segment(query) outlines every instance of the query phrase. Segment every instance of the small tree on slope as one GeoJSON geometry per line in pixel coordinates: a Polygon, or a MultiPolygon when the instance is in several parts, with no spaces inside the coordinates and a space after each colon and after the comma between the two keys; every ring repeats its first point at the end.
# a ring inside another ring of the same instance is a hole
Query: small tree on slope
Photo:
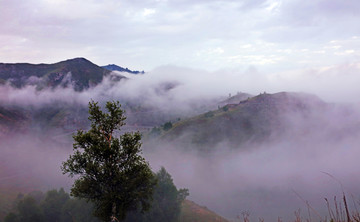
{"type": "Polygon", "coordinates": [[[121,220],[125,218],[127,212],[133,210],[140,208],[142,212],[147,211],[150,206],[154,187],[156,183],[152,172],[149,165],[141,155],[141,136],[139,132],[133,133],[125,133],[117,139],[113,134],[124,125],[125,116],[119,102],[107,102],[106,107],[107,113],[102,112],[97,102],[91,101],[89,104],[89,110],[91,125],[91,129],[86,132],[80,130],[73,137],[75,141],[73,145],[74,152],[67,161],[63,162],[62,169],[63,173],[73,177],[74,175],[78,176],[73,185],[71,191],[71,195],[93,202],[95,206],[94,215],[104,221],[109,221],[117,218],[121,220]]]}

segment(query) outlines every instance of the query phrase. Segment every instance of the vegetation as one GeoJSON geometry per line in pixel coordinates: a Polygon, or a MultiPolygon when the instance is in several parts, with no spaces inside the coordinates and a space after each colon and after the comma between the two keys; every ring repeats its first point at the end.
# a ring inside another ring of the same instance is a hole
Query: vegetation
{"type": "Polygon", "coordinates": [[[89,103],[89,111],[91,124],[91,128],[88,132],[80,131],[73,137],[75,141],[73,146],[74,152],[67,161],[63,163],[62,170],[64,174],[74,175],[78,176],[71,190],[71,195],[90,201],[94,204],[94,215],[100,218],[104,221],[108,221],[115,218],[124,219],[128,211],[139,209],[141,213],[147,211],[150,207],[153,191],[156,181],[149,165],[141,155],[141,137],[140,133],[126,133],[116,139],[115,134],[124,124],[125,117],[121,108],[120,102],[107,102],[106,107],[108,113],[102,112],[98,104],[93,101],[89,103]]]}
{"type": "Polygon", "coordinates": [[[206,112],[204,115],[205,117],[210,118],[214,116],[214,112],[212,111],[208,111],[210,112],[206,112]]]}
{"type": "MultiPolygon", "coordinates": [[[[92,212],[94,208],[94,204],[78,198],[72,198],[62,189],[58,190],[60,191],[54,190],[47,191],[45,195],[41,192],[34,192],[25,196],[20,194],[15,202],[13,210],[5,218],[5,222],[36,221],[52,221],[65,222],[69,221],[86,222],[96,222],[100,220],[93,216],[92,212]]],[[[178,221],[180,215],[182,204],[188,194],[188,189],[177,189],[169,173],[162,167],[156,174],[156,178],[158,182],[155,188],[150,211],[143,214],[140,209],[129,212],[125,220],[127,222],[141,222],[162,221],[173,222],[178,221]]]]}
{"type": "Polygon", "coordinates": [[[155,138],[161,135],[161,128],[157,127],[153,127],[149,133],[149,137],[151,138],[155,138]]]}
{"type": "Polygon", "coordinates": [[[99,83],[102,81],[104,75],[107,75],[110,71],[100,67],[83,58],[75,58],[53,64],[34,64],[22,63],[12,64],[0,63],[0,79],[4,80],[10,81],[11,85],[20,88],[26,85],[28,80],[32,76],[37,78],[41,78],[41,81],[36,83],[36,84],[39,89],[50,86],[55,87],[61,84],[65,84],[62,86],[67,86],[63,80],[65,80],[67,74],[71,72],[72,83],[74,83],[74,90],[81,91],[99,83]]]}
{"type": "Polygon", "coordinates": [[[191,201],[187,200],[185,200],[182,204],[182,208],[181,212],[179,219],[180,222],[227,222],[229,221],[224,218],[223,218],[211,211],[205,207],[202,207],[191,201]]]}
{"type": "MultiPolygon", "coordinates": [[[[229,104],[225,106],[179,122],[175,123],[171,130],[167,131],[162,134],[161,139],[172,143],[183,149],[192,149],[195,147],[197,151],[206,152],[212,151],[215,147],[225,141],[227,141],[227,147],[236,149],[254,143],[262,143],[267,142],[274,137],[278,135],[283,135],[286,130],[287,123],[283,115],[289,114],[304,115],[309,111],[307,109],[311,104],[308,99],[303,99],[301,94],[289,93],[278,93],[274,94],[263,94],[243,101],[237,104],[229,104]]],[[[315,103],[322,104],[320,100],[315,103]]]]}
{"type": "MultiPolygon", "coordinates": [[[[78,198],[72,198],[63,189],[47,191],[45,194],[39,191],[30,193],[26,195],[19,194],[14,204],[12,211],[5,217],[4,222],[34,222],[52,221],[65,222],[71,221],[84,222],[98,222],[99,220],[91,214],[94,206],[91,202],[87,202],[78,198]]],[[[127,222],[139,222],[162,221],[173,222],[171,221],[188,222],[228,222],[228,220],[217,215],[205,207],[202,207],[191,201],[182,199],[187,195],[187,190],[177,190],[173,183],[170,176],[163,167],[156,175],[159,182],[155,188],[153,206],[150,211],[143,214],[139,212],[130,212],[125,220],[127,222]]],[[[302,215],[300,210],[295,211],[293,222],[306,222],[310,221],[319,222],[356,222],[360,221],[360,213],[355,205],[351,208],[345,195],[345,193],[339,201],[334,197],[332,205],[329,200],[325,198],[325,202],[328,209],[328,216],[320,215],[306,202],[309,212],[313,217],[302,215]]],[[[250,212],[244,212],[238,216],[236,221],[241,222],[250,222],[250,212]]],[[[266,221],[260,218],[258,221],[262,222],[266,221]]],[[[284,220],[278,218],[279,222],[284,220]]]]}
{"type": "Polygon", "coordinates": [[[181,204],[189,194],[187,189],[180,189],[178,190],[174,184],[170,174],[163,167],[156,173],[157,185],[154,191],[153,200],[152,205],[150,211],[143,214],[137,211],[130,212],[128,216],[125,221],[128,222],[143,222],[162,221],[173,222],[177,221],[180,215],[181,209],[181,204]]]}
{"type": "Polygon", "coordinates": [[[66,222],[70,221],[89,222],[95,222],[100,221],[96,218],[91,215],[93,208],[92,204],[80,199],[74,198],[70,198],[69,194],[62,189],[59,190],[51,190],[44,194],[41,192],[33,192],[27,195],[19,194],[14,204],[12,212],[7,215],[4,220],[6,222],[21,222],[25,221],[34,222],[51,221],[66,222]]]}
{"type": "Polygon", "coordinates": [[[171,122],[166,122],[163,126],[163,130],[166,131],[170,130],[173,126],[171,122]]]}

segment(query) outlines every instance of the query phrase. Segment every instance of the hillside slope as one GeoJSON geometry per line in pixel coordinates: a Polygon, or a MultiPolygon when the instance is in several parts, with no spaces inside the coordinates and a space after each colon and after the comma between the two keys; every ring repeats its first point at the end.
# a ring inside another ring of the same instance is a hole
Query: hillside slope
{"type": "Polygon", "coordinates": [[[53,88],[59,86],[65,87],[72,86],[77,91],[81,91],[90,87],[96,85],[102,81],[104,76],[110,73],[110,71],[94,64],[84,58],[75,58],[53,64],[46,64],[12,63],[0,63],[0,84],[8,83],[13,86],[19,88],[29,85],[36,85],[38,89],[46,88],[48,87],[53,88]]]}
{"type": "Polygon", "coordinates": [[[194,146],[203,151],[209,150],[218,145],[225,145],[228,147],[236,148],[244,146],[248,144],[265,142],[277,137],[288,130],[288,122],[289,118],[294,116],[306,119],[315,110],[317,111],[326,109],[327,104],[314,96],[300,93],[290,93],[282,92],[273,94],[262,94],[242,101],[236,104],[229,104],[221,107],[217,110],[210,111],[192,118],[184,120],[174,124],[173,128],[164,133],[161,137],[161,140],[177,144],[185,148],[190,148],[194,146]]]}
{"type": "Polygon", "coordinates": [[[180,215],[179,222],[227,222],[229,221],[222,217],[211,211],[205,207],[200,206],[194,202],[189,200],[186,200],[182,203],[182,207],[180,215]]]}

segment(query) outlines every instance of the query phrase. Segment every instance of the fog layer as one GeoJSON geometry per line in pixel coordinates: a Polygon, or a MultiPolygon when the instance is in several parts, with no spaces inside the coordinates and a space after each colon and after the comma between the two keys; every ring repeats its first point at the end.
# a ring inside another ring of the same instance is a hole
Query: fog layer
{"type": "MultiPolygon", "coordinates": [[[[266,143],[251,144],[247,148],[229,149],[225,140],[215,148],[213,152],[204,154],[189,150],[185,151],[173,144],[160,141],[154,145],[144,144],[144,154],[155,171],[161,166],[165,167],[173,177],[177,186],[189,188],[191,199],[227,217],[232,218],[244,211],[249,211],[254,218],[261,217],[273,222],[277,217],[289,218],[297,208],[302,208],[305,216],[307,208],[301,198],[307,200],[324,218],[326,213],[324,197],[341,196],[342,188],[337,179],[341,182],[344,190],[348,195],[354,194],[356,201],[360,193],[358,164],[360,131],[359,127],[360,119],[359,109],[355,106],[340,106],[334,105],[325,111],[315,110],[305,118],[290,114],[282,115],[288,127],[285,133],[266,143]],[[328,175],[333,175],[337,180],[328,175]]],[[[329,67],[316,70],[295,71],[291,74],[281,74],[261,73],[254,69],[242,71],[233,71],[225,70],[211,73],[203,71],[169,66],[159,68],[140,76],[132,76],[127,81],[113,82],[108,78],[101,84],[84,92],[76,92],[71,88],[37,91],[32,85],[21,89],[15,89],[8,85],[0,85],[0,100],[2,105],[33,106],[49,106],[58,101],[86,106],[90,99],[103,103],[108,100],[119,100],[123,103],[139,104],[144,107],[151,107],[163,113],[173,113],[162,120],[170,120],[180,115],[185,117],[212,109],[230,93],[234,94],[240,91],[257,95],[259,92],[300,91],[316,94],[327,102],[358,102],[359,87],[357,87],[359,66],[355,64],[346,64],[341,67],[329,67]]],[[[30,187],[46,188],[63,186],[69,188],[71,181],[60,173],[61,162],[71,153],[71,139],[67,136],[61,139],[63,143],[35,135],[31,131],[4,137],[0,142],[0,158],[3,168],[13,173],[1,175],[0,182],[10,185],[24,181],[32,181],[30,187]]]]}

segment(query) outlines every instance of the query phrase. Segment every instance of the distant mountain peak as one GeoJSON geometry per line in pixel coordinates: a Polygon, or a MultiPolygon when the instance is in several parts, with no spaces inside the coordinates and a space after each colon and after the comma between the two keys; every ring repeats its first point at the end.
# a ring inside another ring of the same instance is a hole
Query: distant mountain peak
{"type": "Polygon", "coordinates": [[[83,57],[77,57],[75,58],[69,59],[59,62],[62,63],[60,62],[75,63],[89,63],[93,64],[92,62],[87,59],[83,57]]]}
{"type": "Polygon", "coordinates": [[[75,91],[81,91],[102,82],[104,76],[108,75],[110,71],[101,67],[82,57],[79,57],[52,64],[40,64],[18,63],[10,64],[4,63],[0,63],[0,84],[8,82],[11,85],[17,88],[23,87],[27,85],[36,85],[38,89],[48,88],[52,88],[60,86],[64,87],[68,87],[70,82],[75,91]]]}
{"type": "Polygon", "coordinates": [[[108,69],[106,70],[112,71],[127,72],[133,74],[142,74],[146,73],[143,71],[133,71],[127,68],[124,68],[120,66],[113,64],[108,64],[110,65],[102,66],[102,68],[108,69]]]}

